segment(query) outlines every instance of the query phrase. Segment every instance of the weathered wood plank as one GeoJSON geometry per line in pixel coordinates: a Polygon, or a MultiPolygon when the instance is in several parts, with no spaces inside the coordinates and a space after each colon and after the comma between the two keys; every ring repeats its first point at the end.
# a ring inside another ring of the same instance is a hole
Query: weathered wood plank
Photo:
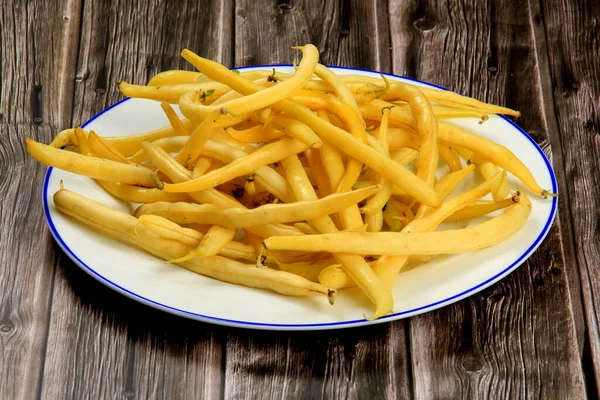
{"type": "MultiPolygon", "coordinates": [[[[563,258],[560,232],[556,223],[543,245],[527,262],[511,275],[491,288],[455,305],[410,320],[410,336],[414,391],[417,398],[526,397],[548,397],[581,398],[585,396],[574,315],[571,306],[566,267],[572,265],[563,258]]],[[[390,18],[395,71],[435,83],[483,100],[519,109],[522,113],[520,123],[551,157],[547,123],[542,112],[543,105],[538,65],[529,9],[514,2],[444,2],[436,3],[420,2],[409,7],[398,1],[390,1],[390,18]],[[412,14],[412,20],[396,14],[401,7],[412,14]]]]}
{"type": "MultiPolygon", "coordinates": [[[[329,332],[281,333],[234,330],[228,335],[226,359],[225,398],[232,398],[370,398],[407,398],[410,394],[407,347],[404,321],[365,328],[329,332]]],[[[355,1],[297,2],[282,1],[258,8],[250,1],[236,1],[236,43],[235,66],[277,63],[290,63],[295,55],[290,46],[313,42],[321,52],[321,63],[384,70],[390,70],[388,27],[385,2],[376,1],[364,2],[355,1]]]]}
{"type": "Polygon", "coordinates": [[[580,354],[582,353],[585,346],[585,325],[579,271],[574,246],[574,239],[570,207],[570,197],[567,186],[562,147],[555,109],[554,99],[552,95],[552,85],[548,62],[548,51],[542,16],[539,2],[531,0],[529,10],[530,20],[532,21],[533,35],[539,72],[541,107],[541,115],[544,120],[549,143],[552,149],[552,163],[556,173],[560,193],[557,219],[560,227],[562,251],[566,266],[571,305],[574,317],[580,354]]]}
{"type": "MultiPolygon", "coordinates": [[[[42,395],[46,398],[220,398],[222,393],[222,333],[218,328],[177,318],[135,303],[105,288],[78,269],[61,252],[56,273],[42,395]]],[[[186,46],[202,55],[231,63],[230,45],[232,3],[228,0],[216,0],[208,2],[85,2],[75,88],[74,124],[80,124],[97,112],[121,98],[116,86],[118,80],[144,82],[155,73],[165,69],[188,68],[178,54],[186,46]]]]}
{"type": "Polygon", "coordinates": [[[225,392],[225,398],[325,398],[372,398],[376,399],[391,398],[408,398],[410,392],[404,322],[400,322],[329,332],[307,332],[281,333],[234,330],[228,335],[225,392]]]}
{"type": "Polygon", "coordinates": [[[22,141],[24,135],[29,135],[36,139],[44,141],[52,136],[49,126],[16,125],[0,123],[0,189],[4,195],[0,209],[0,244],[0,353],[0,398],[33,398],[38,392],[40,376],[43,369],[48,317],[54,267],[54,244],[46,230],[40,198],[41,188],[45,170],[26,154],[22,141]]]}
{"type": "Polygon", "coordinates": [[[551,79],[551,92],[546,94],[553,97],[558,125],[557,136],[561,147],[566,177],[566,191],[568,195],[577,261],[579,269],[587,328],[587,338],[588,354],[584,354],[584,364],[587,369],[591,397],[600,393],[600,331],[599,327],[600,311],[600,209],[600,166],[598,159],[600,152],[599,134],[600,130],[600,22],[600,6],[599,2],[557,1],[541,1],[548,53],[547,57],[551,79]]]}
{"type": "MultiPolygon", "coordinates": [[[[408,365],[405,322],[330,333],[288,334],[228,330],[227,381],[221,382],[224,330],[168,316],[127,300],[97,283],[60,255],[42,395],[48,398],[73,397],[208,398],[221,396],[223,383],[228,397],[287,396],[309,393],[314,397],[409,397],[411,367],[416,397],[454,397],[484,395],[490,397],[561,396],[576,398],[585,396],[576,343],[580,334],[575,278],[568,286],[566,277],[577,261],[568,250],[569,222],[572,214],[588,324],[589,360],[598,359],[597,272],[597,197],[598,111],[598,51],[597,5],[557,4],[548,0],[540,10],[493,4],[454,9],[443,4],[433,10],[424,5],[404,2],[389,5],[395,71],[428,80],[489,101],[506,104],[524,112],[520,122],[548,153],[552,148],[557,171],[562,192],[571,194],[561,199],[560,230],[555,225],[546,242],[529,262],[500,284],[460,304],[410,321],[413,362],[408,365]],[[546,29],[549,51],[537,42],[546,29]],[[540,65],[550,60],[551,80],[540,65]],[[553,94],[557,107],[543,99],[553,94]],[[458,51],[466,39],[468,46],[458,51]]],[[[77,33],[74,19],[56,21],[55,15],[79,16],[76,5],[33,4],[0,7],[2,59],[1,94],[4,123],[0,123],[0,191],[6,194],[0,212],[2,242],[0,285],[0,398],[36,397],[43,358],[54,254],[49,237],[39,240],[43,225],[40,208],[34,208],[44,170],[26,157],[20,139],[25,133],[44,141],[71,121],[71,89],[77,33]]],[[[347,3],[318,5],[280,1],[270,10],[274,27],[263,28],[264,20],[242,3],[236,15],[238,35],[237,62],[233,63],[231,43],[222,31],[231,19],[231,2],[212,4],[217,16],[202,16],[196,5],[151,4],[145,5],[113,4],[107,10],[87,3],[76,85],[77,112],[73,121],[78,124],[119,97],[112,82],[124,78],[140,82],[161,69],[186,66],[175,56],[183,45],[230,65],[291,61],[296,36],[319,45],[324,63],[390,70],[385,4],[347,3]],[[179,24],[181,12],[191,12],[185,29],[179,24]],[[268,36],[283,30],[283,37],[268,36]],[[368,28],[378,18],[378,28],[368,28]]]]}
{"type": "Polygon", "coordinates": [[[55,1],[46,2],[42,1],[25,2],[27,1],[3,2],[0,6],[0,17],[2,34],[1,49],[2,61],[0,114],[3,121],[16,124],[47,124],[58,129],[68,123],[71,115],[73,87],[72,75],[75,66],[80,20],[81,1],[71,0],[65,2],[55,1]]]}
{"type": "Polygon", "coordinates": [[[85,7],[75,85],[75,106],[73,124],[81,124],[98,112],[122,98],[117,86],[118,80],[142,84],[155,74],[168,69],[194,69],[179,54],[183,48],[188,48],[203,56],[230,65],[232,60],[231,47],[232,0],[214,0],[199,2],[163,2],[156,0],[149,2],[121,2],[96,3],[85,7]]]}
{"type": "Polygon", "coordinates": [[[262,7],[256,7],[253,1],[237,1],[235,13],[235,66],[291,63],[298,54],[290,47],[312,43],[321,51],[321,62],[328,65],[357,67],[386,71],[390,71],[389,37],[386,10],[387,6],[385,1],[376,0],[362,1],[351,0],[314,2],[309,0],[301,1],[293,1],[281,0],[262,7]]]}
{"type": "Polygon", "coordinates": [[[94,399],[103,398],[220,398],[222,367],[222,332],[216,327],[173,316],[140,304],[121,295],[97,282],[72,263],[61,253],[58,261],[60,274],[56,279],[44,383],[42,396],[49,399],[62,398],[94,399]]]}
{"type": "Polygon", "coordinates": [[[45,226],[40,196],[45,168],[27,156],[22,138],[27,135],[37,140],[48,141],[71,115],[72,81],[66,77],[74,73],[77,42],[80,18],[80,1],[0,2],[0,60],[1,64],[0,83],[0,191],[2,195],[0,206],[0,342],[0,398],[14,399],[33,398],[38,395],[43,367],[54,266],[54,246],[45,226]]]}

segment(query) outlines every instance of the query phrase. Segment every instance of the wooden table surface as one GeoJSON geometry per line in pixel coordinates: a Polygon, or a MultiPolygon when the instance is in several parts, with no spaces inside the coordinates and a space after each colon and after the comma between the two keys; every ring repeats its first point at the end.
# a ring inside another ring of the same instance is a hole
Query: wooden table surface
{"type": "Polygon", "coordinates": [[[420,398],[548,398],[575,399],[598,396],[600,385],[600,101],[600,2],[592,0],[362,1],[356,0],[252,1],[248,0],[144,1],[0,1],[1,68],[0,163],[0,399],[197,398],[420,398]],[[72,263],[52,240],[43,216],[40,194],[45,168],[25,155],[24,136],[47,142],[60,130],[80,124],[121,98],[116,81],[142,82],[163,69],[188,68],[178,54],[185,47],[230,66],[291,62],[293,45],[313,43],[320,49],[322,63],[385,71],[425,80],[476,98],[521,110],[520,124],[537,141],[553,163],[560,187],[559,214],[545,242],[525,264],[499,283],[459,303],[409,319],[362,328],[324,332],[279,333],[226,328],[182,319],[141,305],[102,286],[72,263]]]}

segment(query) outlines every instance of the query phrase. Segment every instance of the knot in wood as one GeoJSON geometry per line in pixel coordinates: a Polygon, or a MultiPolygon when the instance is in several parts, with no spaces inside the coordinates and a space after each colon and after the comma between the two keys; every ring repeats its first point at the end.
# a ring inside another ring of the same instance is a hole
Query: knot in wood
{"type": "Polygon", "coordinates": [[[289,11],[292,9],[292,5],[288,2],[290,1],[282,0],[280,0],[278,3],[278,8],[283,12],[289,11]]]}
{"type": "Polygon", "coordinates": [[[413,26],[417,29],[421,31],[428,31],[434,29],[435,25],[435,21],[427,17],[422,17],[417,19],[413,22],[413,26]]]}
{"type": "Polygon", "coordinates": [[[590,118],[583,125],[586,130],[594,130],[594,121],[590,118]]]}
{"type": "Polygon", "coordinates": [[[462,362],[462,366],[466,371],[473,372],[477,372],[483,369],[483,364],[478,360],[472,357],[466,357],[462,362]]]}

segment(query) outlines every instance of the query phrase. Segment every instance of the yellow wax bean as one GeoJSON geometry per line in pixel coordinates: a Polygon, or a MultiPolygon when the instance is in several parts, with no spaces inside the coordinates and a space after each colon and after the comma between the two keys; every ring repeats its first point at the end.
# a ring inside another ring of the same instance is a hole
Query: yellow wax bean
{"type": "Polygon", "coordinates": [[[404,147],[408,147],[414,149],[418,148],[418,146],[410,131],[402,128],[398,128],[388,127],[388,137],[389,145],[390,149],[395,149],[404,147]]]}
{"type": "MultiPolygon", "coordinates": [[[[352,82],[344,79],[344,76],[340,76],[341,80],[349,90],[353,98],[354,103],[367,103],[383,95],[387,91],[390,86],[389,81],[383,75],[381,81],[382,85],[374,84],[370,82],[352,82]]],[[[306,90],[318,91],[327,93],[334,87],[323,80],[311,80],[302,88],[306,90]]],[[[343,97],[338,94],[338,96],[343,97]]]]}
{"type": "Polygon", "coordinates": [[[456,188],[459,183],[461,182],[475,170],[475,166],[471,164],[462,169],[448,174],[443,177],[435,186],[435,190],[438,195],[442,200],[449,196],[456,188]]]}
{"type": "Polygon", "coordinates": [[[257,150],[256,147],[246,143],[238,141],[228,134],[227,134],[225,130],[221,129],[214,129],[210,135],[210,139],[216,142],[222,143],[226,145],[242,151],[246,153],[251,153],[257,150]]]}
{"type": "MultiPolygon", "coordinates": [[[[166,137],[151,142],[153,145],[162,149],[167,153],[176,153],[180,151],[188,140],[188,136],[174,136],[170,137],[166,137]]],[[[139,151],[138,151],[129,158],[131,162],[137,163],[141,163],[149,159],[148,155],[141,146],[139,151]]]]}
{"type": "Polygon", "coordinates": [[[110,194],[125,201],[136,203],[152,203],[161,201],[168,202],[180,202],[193,201],[187,194],[175,193],[168,193],[156,188],[147,188],[120,183],[100,180],[96,181],[110,194]]]}
{"type": "Polygon", "coordinates": [[[450,107],[446,106],[432,105],[433,113],[437,119],[441,120],[445,119],[460,118],[479,118],[480,122],[478,123],[483,123],[489,119],[488,113],[486,113],[473,109],[469,109],[450,107]]]}
{"type": "Polygon", "coordinates": [[[192,173],[192,178],[194,179],[205,174],[211,167],[214,161],[210,158],[205,156],[201,156],[196,160],[192,173]]]}
{"type": "MultiPolygon", "coordinates": [[[[240,97],[244,97],[239,93],[235,91],[231,90],[231,91],[222,96],[215,101],[212,105],[215,106],[219,105],[224,104],[232,100],[242,98],[240,97]]],[[[261,86],[266,87],[272,86],[272,85],[267,79],[263,78],[262,79],[254,80],[254,84],[255,83],[261,86]]]]}
{"type": "MultiPolygon", "coordinates": [[[[312,45],[306,45],[299,48],[303,53],[303,57],[295,74],[290,78],[271,87],[265,89],[263,88],[256,93],[248,95],[242,98],[230,100],[229,102],[213,107],[195,103],[190,100],[188,96],[182,96],[179,101],[180,108],[183,114],[188,118],[195,120],[203,120],[210,112],[214,111],[214,107],[224,107],[229,112],[235,115],[255,111],[273,104],[288,97],[290,95],[301,88],[310,78],[318,61],[319,53],[316,47],[312,45]]],[[[188,50],[183,50],[181,54],[186,60],[191,61],[195,55],[188,50]]],[[[207,75],[209,72],[202,71],[207,75]]]]}
{"type": "MultiPolygon", "coordinates": [[[[500,180],[502,174],[499,173],[491,179],[466,192],[456,196],[448,201],[443,203],[437,208],[425,216],[418,219],[414,219],[401,230],[402,233],[419,232],[427,232],[432,231],[444,220],[458,210],[473,202],[489,193],[494,183],[500,180]]],[[[383,255],[375,264],[373,268],[378,277],[387,285],[391,291],[396,278],[408,258],[407,256],[394,257],[383,255]]],[[[442,186],[447,187],[448,185],[442,183],[442,186]]],[[[441,192],[444,189],[437,189],[441,192]]],[[[340,271],[335,271],[338,275],[340,271]]]]}
{"type": "Polygon", "coordinates": [[[231,90],[227,86],[216,82],[196,83],[187,83],[159,86],[152,86],[136,85],[125,82],[119,82],[119,89],[124,96],[135,98],[141,98],[159,101],[164,101],[173,104],[177,104],[180,98],[187,93],[193,92],[194,94],[201,93],[210,93],[211,95],[205,98],[208,103],[231,90]]]}
{"type": "Polygon", "coordinates": [[[314,282],[319,282],[318,279],[320,272],[324,269],[331,266],[342,267],[332,256],[323,260],[308,262],[302,262],[286,263],[278,261],[277,263],[280,269],[284,271],[296,274],[314,282]]]}
{"type": "Polygon", "coordinates": [[[217,255],[228,243],[232,241],[237,232],[236,228],[225,227],[217,225],[213,225],[204,236],[196,248],[185,256],[167,262],[172,263],[181,263],[197,257],[207,257],[217,255]]]}
{"type": "MultiPolygon", "coordinates": [[[[365,124],[356,110],[336,97],[315,92],[299,91],[294,94],[293,98],[316,109],[323,108],[337,116],[349,126],[351,135],[366,143],[365,124]]],[[[349,160],[343,176],[336,190],[339,192],[350,190],[360,175],[362,168],[362,163],[354,157],[349,160]]],[[[363,222],[357,206],[353,205],[340,213],[340,218],[345,228],[350,228],[362,225],[363,222]]]]}
{"type": "Polygon", "coordinates": [[[87,135],[87,133],[83,131],[84,130],[80,128],[76,128],[75,131],[75,137],[77,142],[77,146],[81,154],[87,156],[93,156],[91,148],[87,135]]]}
{"type": "Polygon", "coordinates": [[[380,121],[382,116],[381,111],[384,107],[390,109],[390,124],[405,130],[416,132],[417,123],[411,111],[410,107],[398,107],[391,103],[377,98],[369,103],[361,103],[359,106],[361,116],[365,119],[376,121],[380,121]]]}
{"type": "Polygon", "coordinates": [[[377,85],[367,82],[362,83],[354,82],[346,82],[346,84],[350,89],[354,95],[357,103],[367,103],[371,101],[381,97],[389,90],[390,86],[390,82],[382,74],[382,79],[385,85],[377,85]]]}
{"type": "Polygon", "coordinates": [[[462,209],[455,212],[444,220],[446,222],[450,222],[470,219],[483,216],[499,210],[510,206],[519,201],[519,196],[515,195],[499,201],[487,201],[483,200],[468,205],[462,209]]]}
{"type": "MultiPolygon", "coordinates": [[[[412,85],[397,83],[398,90],[398,94],[401,100],[407,101],[413,114],[420,140],[419,151],[419,159],[417,167],[417,175],[432,187],[435,182],[435,172],[437,168],[439,155],[438,148],[438,126],[429,102],[418,88],[412,85]]],[[[381,108],[390,107],[389,103],[379,100],[374,100],[371,104],[381,108]]],[[[393,107],[389,112],[394,112],[393,107]]]]}
{"type": "Polygon", "coordinates": [[[214,187],[220,184],[228,181],[236,177],[246,175],[255,172],[261,176],[261,172],[257,170],[268,165],[292,154],[297,154],[308,148],[305,144],[290,138],[281,140],[277,142],[265,145],[256,151],[243,157],[237,159],[225,166],[210,172],[196,179],[186,182],[178,184],[165,184],[163,189],[167,192],[178,193],[196,191],[214,187]]]}
{"type": "MultiPolygon", "coordinates": [[[[242,172],[240,176],[255,172],[255,181],[279,199],[287,203],[295,201],[295,199],[291,190],[285,179],[275,170],[267,166],[261,166],[254,171],[246,172],[242,172]]],[[[243,157],[248,156],[248,153],[223,143],[208,140],[205,145],[205,149],[202,153],[215,159],[226,163],[230,163],[243,157]]],[[[264,154],[254,157],[262,157],[264,154]]],[[[209,172],[217,171],[216,169],[209,172]]]]}
{"type": "Polygon", "coordinates": [[[211,133],[214,128],[217,121],[222,115],[221,110],[217,110],[207,116],[198,127],[196,127],[183,147],[175,157],[175,160],[186,167],[191,164],[195,163],[196,159],[200,156],[202,150],[211,133]]]}
{"type": "Polygon", "coordinates": [[[236,130],[232,128],[227,128],[227,133],[232,137],[237,140],[246,143],[262,143],[277,139],[284,135],[284,133],[275,129],[271,127],[260,125],[259,125],[243,130],[236,130]]]}
{"type": "MultiPolygon", "coordinates": [[[[139,224],[144,224],[146,228],[160,236],[184,242],[192,248],[197,248],[206,234],[212,226],[203,226],[195,224],[192,229],[188,228],[184,228],[168,220],[158,216],[152,215],[145,215],[137,219],[139,224]]],[[[235,241],[230,241],[219,250],[218,255],[236,260],[240,259],[254,262],[258,255],[253,246],[235,241]]]]}
{"type": "MultiPolygon", "coordinates": [[[[358,112],[348,104],[333,96],[315,92],[299,91],[292,98],[302,104],[306,105],[312,109],[324,109],[340,118],[349,128],[352,135],[363,142],[367,142],[365,130],[365,125],[358,112]]],[[[362,163],[355,159],[350,159],[344,173],[339,185],[336,190],[342,192],[350,189],[359,176],[362,168],[362,163]]],[[[348,218],[356,220],[356,210],[349,210],[350,214],[355,213],[354,217],[347,215],[341,219],[348,218]]]]}
{"type": "Polygon", "coordinates": [[[338,212],[351,204],[355,204],[379,190],[379,186],[372,187],[341,193],[335,193],[315,201],[300,201],[288,204],[268,204],[250,210],[241,208],[221,209],[217,206],[210,204],[200,205],[189,203],[171,203],[161,202],[143,205],[136,210],[136,216],[147,214],[159,215],[177,223],[193,223],[222,225],[227,227],[244,228],[259,225],[301,221],[314,219],[338,212]]]}
{"type": "MultiPolygon", "coordinates": [[[[528,168],[508,148],[458,127],[444,122],[438,122],[438,138],[454,146],[459,146],[471,150],[516,176],[529,189],[535,193],[542,196],[555,196],[556,194],[542,188],[537,183],[528,168]]],[[[397,112],[398,108],[391,109],[390,120],[401,124],[412,124],[411,117],[402,112],[397,112]]],[[[366,110],[371,114],[377,115],[375,101],[366,106],[360,105],[361,113],[366,110]]]]}
{"type": "MultiPolygon", "coordinates": [[[[287,183],[276,171],[269,167],[261,167],[256,170],[257,175],[255,177],[256,181],[274,195],[285,202],[290,202],[294,201],[293,195],[287,183]]],[[[214,140],[207,140],[201,153],[206,156],[212,159],[227,163],[247,155],[244,151],[232,147],[226,144],[213,141],[214,140]]],[[[161,139],[151,143],[156,147],[160,148],[165,152],[174,152],[181,148],[187,140],[187,137],[173,137],[161,139]]],[[[142,150],[133,156],[132,160],[139,163],[148,159],[148,154],[142,150]]],[[[195,179],[205,174],[194,177],[195,179]]]]}
{"type": "MultiPolygon", "coordinates": [[[[457,149],[460,154],[468,160],[466,161],[475,164],[482,176],[486,179],[496,174],[499,170],[497,166],[491,162],[476,154],[469,150],[458,147],[457,149]]],[[[503,179],[496,184],[492,189],[492,195],[495,201],[502,201],[508,194],[510,190],[507,180],[503,179]]]]}
{"type": "Polygon", "coordinates": [[[56,135],[56,136],[49,145],[50,147],[60,148],[76,144],[74,139],[75,133],[75,128],[70,128],[62,131],[56,135]]]}
{"type": "MultiPolygon", "coordinates": [[[[437,205],[439,201],[433,189],[403,167],[398,165],[359,140],[349,135],[343,130],[323,120],[314,114],[306,107],[294,101],[287,99],[275,103],[273,107],[306,124],[318,134],[335,145],[350,157],[355,158],[386,177],[422,203],[433,206],[437,205]]],[[[217,81],[223,81],[233,89],[245,95],[251,94],[263,89],[242,76],[232,72],[220,64],[197,56],[190,52],[186,59],[206,75],[217,81]]]]}
{"type": "Polygon", "coordinates": [[[411,148],[404,147],[390,151],[390,156],[392,160],[401,165],[407,165],[414,161],[414,160],[418,158],[418,152],[411,148]]]}
{"type": "MultiPolygon", "coordinates": [[[[368,199],[364,207],[360,210],[367,215],[376,215],[376,217],[368,217],[367,223],[368,223],[372,232],[381,230],[381,228],[383,221],[382,210],[392,193],[392,184],[387,178],[381,177],[379,182],[384,188],[368,199]]],[[[382,149],[381,150],[385,155],[389,157],[388,123],[389,115],[389,108],[382,111],[383,115],[380,128],[378,131],[378,136],[377,138],[381,144],[382,149]]]]}
{"type": "MultiPolygon", "coordinates": [[[[439,153],[440,157],[444,159],[448,165],[451,171],[454,172],[460,170],[462,167],[458,152],[452,146],[447,143],[442,141],[438,141],[438,145],[439,153]]],[[[486,179],[488,179],[492,176],[487,176],[486,179]]]]}
{"type": "MultiPolygon", "coordinates": [[[[519,116],[519,112],[508,108],[485,103],[469,97],[460,95],[460,94],[446,90],[442,90],[428,86],[414,85],[425,94],[429,101],[440,104],[459,108],[474,109],[487,113],[494,114],[504,114],[508,115],[519,116]]],[[[345,82],[368,82],[376,85],[383,83],[382,79],[360,75],[350,75],[341,76],[345,82]]],[[[393,81],[390,88],[382,97],[383,100],[393,100],[398,98],[396,95],[396,81],[393,81]]],[[[401,82],[406,85],[407,83],[401,82]]]]}
{"type": "MultiPolygon", "coordinates": [[[[392,293],[386,290],[382,283],[362,257],[344,253],[333,254],[337,261],[343,265],[344,270],[366,295],[375,305],[376,309],[372,318],[375,319],[385,315],[392,311],[393,303],[392,293]]],[[[303,201],[317,200],[317,196],[309,181],[303,168],[297,156],[291,156],[281,161],[286,171],[286,175],[295,194],[298,200],[303,201]]],[[[338,230],[330,217],[325,216],[307,222],[321,232],[337,232],[338,230]]]]}
{"type": "Polygon", "coordinates": [[[161,107],[166,115],[174,130],[177,136],[185,136],[189,135],[189,132],[175,111],[169,103],[165,101],[161,102],[161,107]]]}
{"type": "Polygon", "coordinates": [[[535,193],[542,196],[552,196],[557,195],[540,187],[533,176],[531,172],[515,154],[507,148],[494,142],[450,124],[444,123],[439,123],[439,137],[446,142],[468,149],[480,155],[490,161],[515,175],[526,187],[535,193]]]}
{"type": "MultiPolygon", "coordinates": [[[[184,256],[191,248],[180,241],[160,236],[146,228],[144,224],[139,224],[136,218],[128,214],[110,208],[67,190],[60,190],[54,194],[54,202],[58,210],[114,238],[126,243],[135,245],[164,260],[168,260],[184,256]]],[[[321,285],[292,274],[267,268],[258,268],[219,256],[212,256],[203,258],[195,258],[179,265],[187,269],[214,279],[246,286],[269,290],[288,295],[299,296],[313,294],[323,294],[330,297],[330,303],[335,292],[321,285]]]]}
{"type": "Polygon", "coordinates": [[[294,119],[282,116],[273,117],[270,122],[273,127],[274,128],[286,134],[311,147],[318,148],[322,147],[322,140],[317,136],[313,130],[306,125],[294,119]]]}
{"type": "MultiPolygon", "coordinates": [[[[141,150],[141,143],[145,141],[152,142],[164,138],[177,136],[177,133],[171,125],[145,133],[141,133],[127,136],[109,137],[104,137],[103,139],[111,143],[119,152],[125,156],[130,156],[141,150]]],[[[185,118],[182,122],[188,132],[192,126],[190,121],[185,118]]]]}
{"type": "Polygon", "coordinates": [[[319,232],[307,222],[298,222],[293,224],[293,226],[302,231],[303,233],[308,234],[315,234],[319,232]]]}
{"type": "Polygon", "coordinates": [[[320,198],[327,196],[335,191],[327,179],[327,173],[321,159],[321,149],[308,149],[305,153],[309,167],[307,173],[310,173],[311,183],[313,182],[316,184],[315,189],[320,198]]]}
{"type": "MultiPolygon", "coordinates": [[[[329,142],[325,140],[321,149],[320,150],[321,162],[329,181],[329,188],[338,188],[344,173],[345,168],[342,157],[338,149],[329,142]]],[[[317,112],[318,116],[326,121],[330,121],[326,111],[320,108],[317,112]]]]}
{"type": "Polygon", "coordinates": [[[345,84],[341,77],[335,74],[325,66],[321,64],[317,64],[314,69],[314,73],[330,85],[341,99],[353,108],[358,113],[358,106],[355,99],[353,94],[350,90],[345,84]]]}
{"type": "Polygon", "coordinates": [[[291,78],[293,74],[286,73],[279,71],[273,71],[273,69],[266,69],[264,70],[240,71],[238,71],[240,76],[244,77],[246,79],[253,81],[263,78],[271,77],[271,79],[276,81],[281,80],[285,80],[291,78]]]}
{"type": "Polygon", "coordinates": [[[367,225],[367,231],[370,232],[378,232],[382,230],[383,224],[383,213],[380,209],[378,212],[370,214],[366,214],[365,217],[365,221],[367,225]]]}
{"type": "Polygon", "coordinates": [[[43,164],[61,169],[78,174],[101,180],[112,181],[147,187],[156,187],[156,183],[152,171],[142,166],[131,164],[127,164],[90,156],[87,156],[64,150],[57,149],[34,141],[26,137],[26,148],[28,153],[34,158],[43,164]]]}
{"type": "Polygon", "coordinates": [[[501,179],[503,173],[498,172],[495,176],[472,189],[454,197],[445,202],[425,216],[414,220],[404,228],[402,232],[426,232],[434,229],[445,219],[454,213],[479,199],[489,193],[494,184],[501,179]]]}
{"type": "Polygon", "coordinates": [[[320,271],[318,278],[318,282],[324,285],[324,286],[339,290],[345,288],[356,287],[357,285],[341,266],[333,265],[327,267],[320,271]]]}
{"type": "MultiPolygon", "coordinates": [[[[143,145],[152,160],[162,172],[166,174],[173,182],[185,182],[190,180],[190,172],[178,163],[163,150],[153,144],[145,142],[143,145]]],[[[244,206],[236,200],[212,188],[205,190],[192,192],[188,195],[201,204],[213,204],[221,208],[244,208],[244,206]]],[[[253,233],[263,238],[278,235],[302,235],[302,232],[292,227],[279,224],[269,224],[253,227],[249,230],[253,233]]]]}
{"type": "MultiPolygon", "coordinates": [[[[476,159],[470,160],[475,164],[480,166],[480,170],[482,174],[485,179],[489,179],[489,176],[499,171],[499,168],[491,162],[486,161],[479,157],[474,158],[476,159]]],[[[510,188],[506,179],[502,179],[504,180],[499,181],[492,190],[492,195],[495,201],[499,201],[503,200],[507,196],[510,191],[510,188]]]]}
{"type": "MultiPolygon", "coordinates": [[[[442,106],[436,104],[432,104],[432,108],[433,114],[438,120],[456,118],[476,118],[481,119],[479,123],[483,123],[489,119],[488,113],[473,109],[457,108],[456,107],[442,106]]],[[[390,102],[399,108],[410,109],[409,104],[402,100],[397,100],[395,101],[390,102]]]]}
{"type": "Polygon", "coordinates": [[[511,236],[523,226],[531,212],[531,203],[524,193],[521,193],[519,202],[497,217],[473,227],[463,229],[431,232],[396,233],[392,232],[367,233],[357,232],[345,232],[294,237],[273,237],[262,241],[267,250],[323,251],[334,253],[344,251],[359,255],[370,255],[374,254],[396,256],[450,254],[455,254],[479,249],[491,246],[500,242],[511,236]],[[352,242],[352,246],[347,245],[352,242]]]}
{"type": "Polygon", "coordinates": [[[460,95],[450,91],[426,87],[421,87],[421,89],[430,101],[445,105],[454,107],[475,109],[485,113],[489,113],[511,115],[516,117],[520,116],[520,112],[508,108],[485,103],[469,97],[460,95]]]}
{"type": "Polygon", "coordinates": [[[114,161],[123,163],[128,164],[134,164],[124,156],[109,142],[98,136],[93,130],[88,133],[88,141],[90,148],[93,153],[99,157],[114,161]]]}
{"type": "MultiPolygon", "coordinates": [[[[175,161],[170,155],[160,148],[148,142],[144,142],[143,145],[145,151],[149,156],[159,170],[163,172],[170,179],[175,182],[184,182],[191,179],[191,172],[175,161]]],[[[204,203],[215,204],[228,207],[242,206],[239,202],[223,194],[216,190],[211,188],[211,189],[189,193],[189,196],[200,203],[204,203]]]]}
{"type": "MultiPolygon", "coordinates": [[[[194,247],[198,245],[202,239],[204,234],[193,229],[181,227],[181,226],[166,219],[155,215],[147,215],[137,219],[138,224],[143,224],[153,232],[162,237],[170,239],[176,240],[186,245],[194,247]]],[[[135,227],[136,231],[139,225],[136,225],[135,227]]]]}
{"type": "Polygon", "coordinates": [[[159,73],[153,76],[150,80],[147,85],[150,86],[156,86],[173,85],[187,83],[194,83],[202,74],[193,71],[181,70],[168,70],[159,73]]]}

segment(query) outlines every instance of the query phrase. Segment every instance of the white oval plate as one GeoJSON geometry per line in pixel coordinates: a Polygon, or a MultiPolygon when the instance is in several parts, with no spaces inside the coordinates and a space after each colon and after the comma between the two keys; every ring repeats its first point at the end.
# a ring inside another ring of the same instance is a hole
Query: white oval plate
{"type": "MultiPolygon", "coordinates": [[[[223,325],[272,330],[312,330],[341,328],[373,324],[409,317],[451,304],[480,291],[503,278],[526,260],[542,242],[549,230],[556,212],[557,198],[543,200],[538,196],[530,195],[533,205],[533,211],[526,225],[516,234],[504,242],[490,248],[466,254],[438,257],[426,264],[402,273],[397,280],[394,291],[395,304],[393,313],[375,321],[368,321],[363,318],[374,311],[367,300],[355,289],[339,292],[335,306],[330,306],[324,297],[286,297],[265,291],[232,285],[204,277],[164,262],[144,252],[103,236],[75,222],[57,211],[51,196],[58,190],[60,180],[64,181],[65,187],[109,206],[132,212],[133,206],[119,201],[104,192],[93,180],[57,169],[49,168],[46,175],[43,190],[44,211],[52,234],[60,246],[73,261],[97,280],[128,297],[158,309],[189,318],[223,325]]],[[[513,122],[502,117],[493,116],[481,126],[475,118],[450,121],[508,147],[528,166],[541,186],[556,192],[557,184],[550,163],[535,142],[513,122]]],[[[138,99],[126,99],[103,111],[85,123],[84,127],[105,136],[116,136],[142,132],[165,126],[168,122],[157,102],[138,99]]],[[[378,77],[379,73],[354,69],[332,68],[337,74],[359,74],[378,77]]],[[[389,79],[397,79],[423,85],[434,86],[404,78],[388,75],[389,79]]],[[[518,180],[509,176],[512,191],[519,187],[518,180]]],[[[275,66],[278,70],[291,72],[290,66],[275,66]]],[[[447,172],[447,168],[442,161],[439,173],[447,172]]],[[[272,69],[271,65],[247,69],[272,69]]],[[[474,178],[468,185],[475,184],[474,178]]]]}

